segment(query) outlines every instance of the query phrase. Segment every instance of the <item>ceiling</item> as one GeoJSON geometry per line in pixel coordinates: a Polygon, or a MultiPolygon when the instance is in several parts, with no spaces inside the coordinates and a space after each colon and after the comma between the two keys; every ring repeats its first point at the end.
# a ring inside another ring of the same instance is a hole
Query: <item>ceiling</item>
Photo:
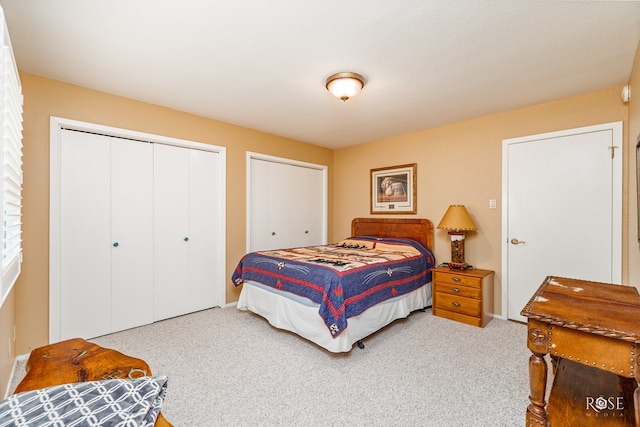
{"type": "Polygon", "coordinates": [[[627,84],[640,38],[640,1],[384,0],[188,0],[1,0],[18,66],[23,71],[331,148],[343,147],[571,96],[627,84]],[[325,89],[325,79],[332,73],[350,70],[364,75],[367,82],[361,94],[344,103],[334,98],[325,89]]]}

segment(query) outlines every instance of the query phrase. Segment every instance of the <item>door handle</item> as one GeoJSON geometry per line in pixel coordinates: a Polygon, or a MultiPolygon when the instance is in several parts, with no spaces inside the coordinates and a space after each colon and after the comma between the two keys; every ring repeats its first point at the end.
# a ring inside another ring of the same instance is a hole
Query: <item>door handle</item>
{"type": "Polygon", "coordinates": [[[523,241],[521,241],[516,238],[512,238],[510,241],[511,244],[516,245],[521,244],[525,244],[525,242],[523,241]]]}

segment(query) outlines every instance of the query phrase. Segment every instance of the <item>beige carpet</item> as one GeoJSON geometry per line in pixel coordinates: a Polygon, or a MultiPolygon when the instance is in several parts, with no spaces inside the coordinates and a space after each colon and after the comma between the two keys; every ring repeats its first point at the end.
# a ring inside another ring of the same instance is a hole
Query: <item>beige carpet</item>
{"type": "Polygon", "coordinates": [[[164,416],[177,427],[222,425],[283,426],[311,425],[394,426],[514,426],[523,424],[528,400],[528,360],[530,353],[526,347],[526,325],[495,319],[483,329],[432,316],[431,312],[415,312],[408,318],[397,321],[365,340],[365,349],[354,348],[349,354],[332,354],[293,334],[275,329],[258,316],[231,308],[217,308],[94,339],[96,343],[146,360],[155,374],[166,374],[169,378],[168,392],[163,409],[164,416]]]}

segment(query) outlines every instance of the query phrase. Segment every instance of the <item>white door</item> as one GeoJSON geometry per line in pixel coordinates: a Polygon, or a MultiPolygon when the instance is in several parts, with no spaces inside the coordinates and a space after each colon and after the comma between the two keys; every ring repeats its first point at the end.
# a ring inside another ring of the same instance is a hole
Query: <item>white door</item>
{"type": "Polygon", "coordinates": [[[273,249],[326,244],[326,221],[327,215],[326,200],[327,194],[326,167],[279,158],[248,153],[247,171],[248,175],[247,202],[247,248],[248,252],[273,249]]]}
{"type": "Polygon", "coordinates": [[[153,149],[152,144],[120,138],[110,138],[111,144],[111,264],[112,273],[111,288],[112,310],[112,331],[118,331],[153,323],[153,149]]]}
{"type": "Polygon", "coordinates": [[[316,245],[322,243],[322,229],[321,229],[323,210],[323,202],[321,196],[323,193],[322,187],[323,183],[322,178],[322,170],[297,166],[290,166],[291,199],[289,206],[289,210],[291,214],[290,225],[290,246],[296,247],[316,245]]]}
{"type": "Polygon", "coordinates": [[[154,237],[154,320],[160,320],[223,304],[218,299],[220,285],[217,272],[221,271],[219,248],[220,237],[217,232],[221,213],[217,186],[220,165],[218,153],[159,144],[154,144],[154,210],[155,214],[154,237]]]}
{"type": "Polygon", "coordinates": [[[111,265],[110,261],[112,245],[110,230],[111,207],[110,202],[110,142],[108,137],[92,134],[64,130],[61,136],[60,157],[60,264],[59,319],[61,340],[76,337],[91,338],[111,332],[111,265]]]}
{"type": "Polygon", "coordinates": [[[503,310],[509,319],[527,321],[520,313],[546,276],[550,275],[596,281],[618,283],[621,279],[621,242],[622,132],[621,123],[602,125],[503,141],[503,272],[503,310]]]}
{"type": "Polygon", "coordinates": [[[153,293],[153,255],[152,152],[151,144],[76,131],[64,130],[62,135],[61,152],[61,244],[60,339],[77,337],[90,338],[150,323],[154,320],[151,300],[153,293]]]}

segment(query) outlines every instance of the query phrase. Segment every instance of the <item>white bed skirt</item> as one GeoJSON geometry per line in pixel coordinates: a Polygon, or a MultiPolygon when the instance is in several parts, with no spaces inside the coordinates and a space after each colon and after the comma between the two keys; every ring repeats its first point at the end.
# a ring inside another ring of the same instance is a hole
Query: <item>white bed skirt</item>
{"type": "Polygon", "coordinates": [[[348,319],[348,326],[338,337],[333,338],[318,312],[318,305],[306,305],[246,281],[243,286],[237,305],[238,309],[251,311],[265,318],[275,327],[293,332],[334,353],[351,351],[353,344],[385,326],[397,319],[406,317],[413,311],[427,307],[431,305],[431,283],[408,294],[375,305],[359,315],[348,319]]]}

